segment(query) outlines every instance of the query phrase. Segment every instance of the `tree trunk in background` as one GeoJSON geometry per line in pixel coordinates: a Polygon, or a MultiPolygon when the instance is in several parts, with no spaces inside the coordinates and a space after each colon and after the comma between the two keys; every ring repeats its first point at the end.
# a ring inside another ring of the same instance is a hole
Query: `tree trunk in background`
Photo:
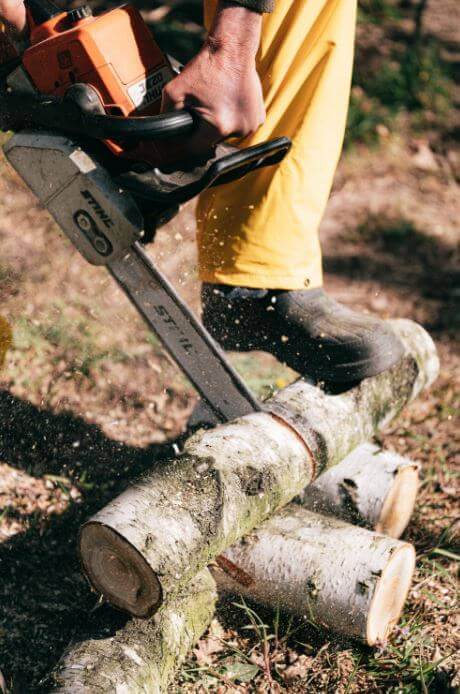
{"type": "Polygon", "coordinates": [[[401,536],[410,520],[415,503],[418,486],[419,464],[391,451],[384,450],[371,443],[365,443],[358,447],[340,463],[321,475],[303,491],[298,500],[301,505],[312,511],[331,516],[359,525],[396,538],[401,536]]]}
{"type": "Polygon", "coordinates": [[[346,523],[338,519],[317,514],[291,503],[218,558],[213,571],[219,590],[240,594],[274,608],[279,607],[342,634],[360,639],[370,645],[385,639],[400,616],[410,585],[415,565],[415,552],[412,545],[346,523]]]}
{"type": "Polygon", "coordinates": [[[195,574],[230,546],[294,498],[324,470],[338,463],[358,446],[371,438],[375,431],[387,424],[437,376],[438,360],[432,340],[422,328],[411,321],[399,320],[391,323],[405,343],[406,355],[395,367],[340,395],[329,395],[301,380],[280,391],[269,403],[274,414],[260,412],[196,435],[186,443],[183,455],[160,466],[109,504],[82,527],[80,538],[80,553],[84,567],[95,588],[110,602],[136,616],[148,616],[157,610],[164,600],[184,587],[195,574]]]}
{"type": "Polygon", "coordinates": [[[214,615],[216,596],[215,582],[206,568],[192,580],[186,590],[176,596],[169,604],[165,604],[157,614],[149,620],[134,619],[110,638],[88,640],[71,646],[63,656],[52,675],[54,685],[53,692],[65,692],[69,694],[92,694],[96,692],[111,694],[132,694],[139,692],[158,694],[169,691],[169,684],[175,672],[191,648],[207,628],[214,615]]]}

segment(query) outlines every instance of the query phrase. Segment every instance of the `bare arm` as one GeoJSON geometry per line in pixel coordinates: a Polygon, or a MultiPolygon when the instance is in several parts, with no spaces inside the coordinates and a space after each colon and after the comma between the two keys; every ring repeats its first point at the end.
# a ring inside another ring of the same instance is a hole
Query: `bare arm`
{"type": "Polygon", "coordinates": [[[221,0],[218,5],[214,23],[201,50],[185,67],[181,74],[166,86],[163,93],[163,111],[187,108],[199,115],[202,120],[197,133],[190,141],[190,150],[198,152],[230,136],[246,136],[256,131],[266,118],[261,85],[256,69],[256,56],[260,41],[262,22],[262,14],[227,1],[221,0]]]}

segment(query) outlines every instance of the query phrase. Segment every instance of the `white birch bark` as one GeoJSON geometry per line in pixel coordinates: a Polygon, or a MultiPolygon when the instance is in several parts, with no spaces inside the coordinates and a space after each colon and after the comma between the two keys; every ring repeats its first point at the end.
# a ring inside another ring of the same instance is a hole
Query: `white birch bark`
{"type": "Polygon", "coordinates": [[[165,604],[157,614],[149,620],[132,619],[111,638],[92,639],[72,645],[63,656],[51,676],[53,684],[52,691],[70,694],[92,694],[96,693],[119,694],[166,694],[173,676],[190,649],[206,630],[213,617],[216,599],[216,584],[206,568],[192,580],[186,590],[176,596],[170,604],[165,604]]]}
{"type": "Polygon", "coordinates": [[[340,463],[323,473],[303,491],[297,500],[301,505],[310,510],[326,515],[331,515],[354,524],[368,528],[396,538],[401,536],[408,524],[414,508],[419,480],[419,463],[382,448],[372,443],[366,443],[359,446],[340,463]]]}
{"type": "Polygon", "coordinates": [[[363,380],[358,386],[336,396],[329,395],[300,379],[276,394],[272,401],[279,412],[288,411],[292,421],[302,433],[316,462],[316,475],[340,462],[360,444],[370,440],[375,432],[385,427],[398,415],[405,405],[417,397],[422,390],[433,383],[439,373],[439,361],[434,343],[426,331],[418,324],[410,320],[398,319],[390,322],[394,330],[404,343],[406,354],[393,368],[375,377],[363,380]]]}
{"type": "Polygon", "coordinates": [[[219,590],[238,594],[274,608],[278,606],[299,616],[342,634],[360,639],[371,645],[385,639],[398,620],[406,598],[415,565],[415,551],[411,545],[346,523],[338,519],[317,514],[291,503],[242,540],[235,544],[217,559],[213,571],[219,590]]]}
{"type": "Polygon", "coordinates": [[[394,329],[405,342],[407,353],[395,367],[342,394],[331,396],[300,380],[279,393],[270,403],[276,414],[260,412],[193,436],[186,444],[182,455],[158,467],[96,514],[80,531],[80,553],[83,565],[93,585],[110,602],[136,616],[149,616],[170,596],[186,585],[195,574],[226,549],[298,495],[320,472],[339,462],[359,445],[370,439],[375,431],[384,426],[436,376],[438,363],[434,345],[427,333],[415,323],[403,320],[393,322],[394,329]],[[282,416],[290,420],[287,425],[282,416]]]}

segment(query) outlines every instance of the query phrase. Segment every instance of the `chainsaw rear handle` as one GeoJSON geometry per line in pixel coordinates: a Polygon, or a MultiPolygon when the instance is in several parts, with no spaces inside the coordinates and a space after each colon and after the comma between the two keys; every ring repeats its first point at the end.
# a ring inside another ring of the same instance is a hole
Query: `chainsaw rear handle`
{"type": "Polygon", "coordinates": [[[19,93],[7,90],[0,93],[0,127],[5,130],[10,129],[41,127],[100,140],[158,140],[190,134],[195,127],[195,119],[189,111],[178,111],[147,117],[123,117],[97,114],[85,112],[69,99],[23,92],[19,93]]]}

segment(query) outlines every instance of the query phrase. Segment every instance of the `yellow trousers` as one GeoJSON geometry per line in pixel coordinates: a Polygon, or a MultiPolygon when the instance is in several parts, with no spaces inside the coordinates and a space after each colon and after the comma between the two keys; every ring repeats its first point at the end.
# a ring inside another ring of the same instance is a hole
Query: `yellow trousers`
{"type": "MultiPolygon", "coordinates": [[[[258,58],[258,71],[262,82],[267,116],[265,123],[254,136],[244,141],[245,146],[283,135],[289,136],[293,143],[292,150],[280,165],[255,172],[236,182],[207,191],[201,195],[197,209],[198,245],[200,278],[206,282],[261,288],[290,290],[322,286],[321,250],[318,235],[318,228],[325,209],[343,142],[351,81],[357,0],[277,0],[275,12],[264,16],[262,37],[258,58]]],[[[205,18],[208,27],[215,8],[215,0],[205,0],[205,18]]]]}

